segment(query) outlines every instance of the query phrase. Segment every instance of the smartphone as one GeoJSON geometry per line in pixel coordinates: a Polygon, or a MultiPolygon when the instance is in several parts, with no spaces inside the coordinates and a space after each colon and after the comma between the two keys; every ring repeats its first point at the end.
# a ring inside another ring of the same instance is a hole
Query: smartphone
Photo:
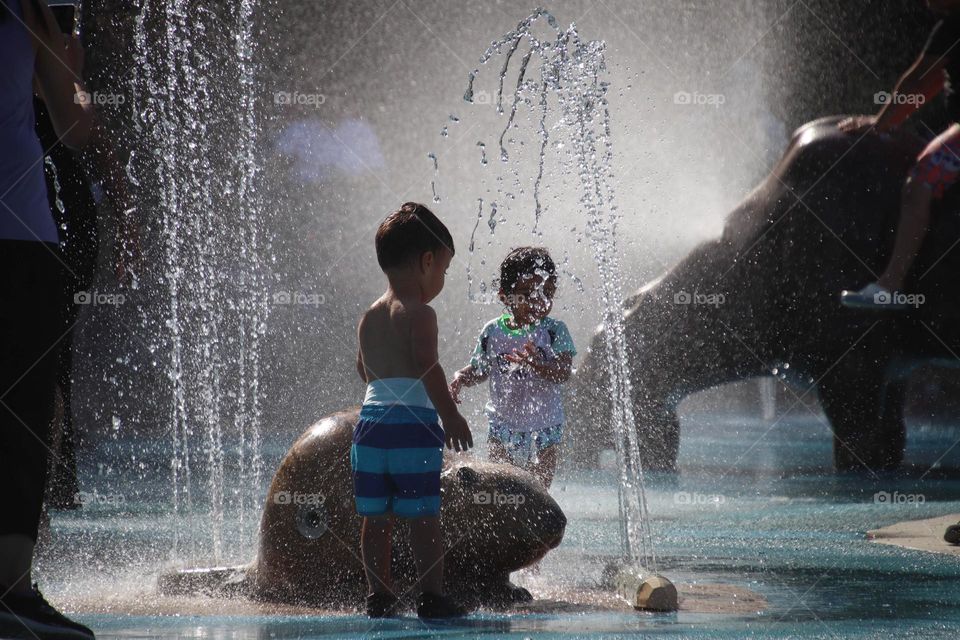
{"type": "Polygon", "coordinates": [[[72,34],[77,32],[79,28],[80,7],[72,2],[51,2],[49,6],[62,33],[67,34],[72,34]]]}

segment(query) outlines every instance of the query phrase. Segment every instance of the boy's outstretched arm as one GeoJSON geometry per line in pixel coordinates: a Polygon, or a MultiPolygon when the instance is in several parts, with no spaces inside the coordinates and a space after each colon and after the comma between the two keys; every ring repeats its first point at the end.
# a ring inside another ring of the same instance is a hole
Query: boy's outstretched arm
{"type": "Polygon", "coordinates": [[[411,335],[413,356],[418,375],[443,424],[447,447],[459,452],[473,447],[472,435],[466,421],[459,412],[447,386],[445,373],[439,363],[437,344],[438,336],[437,320],[435,310],[425,305],[414,312],[411,318],[411,335]]]}

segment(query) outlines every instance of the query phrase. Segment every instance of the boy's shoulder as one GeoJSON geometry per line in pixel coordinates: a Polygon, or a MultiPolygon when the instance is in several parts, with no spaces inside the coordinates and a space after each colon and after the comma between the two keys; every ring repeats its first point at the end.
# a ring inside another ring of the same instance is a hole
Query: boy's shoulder
{"type": "Polygon", "coordinates": [[[415,314],[436,315],[435,310],[427,303],[414,300],[404,300],[398,297],[392,297],[385,295],[379,298],[372,303],[363,314],[365,316],[373,313],[382,312],[390,312],[401,311],[405,314],[415,314]]]}
{"type": "Polygon", "coordinates": [[[418,301],[414,302],[408,302],[404,304],[404,311],[412,317],[421,319],[430,318],[436,319],[437,315],[436,311],[430,304],[423,302],[418,301]]]}
{"type": "Polygon", "coordinates": [[[381,297],[372,303],[362,314],[359,323],[360,330],[375,330],[391,325],[407,325],[412,324],[423,325],[432,323],[436,324],[437,318],[436,311],[428,304],[417,301],[413,302],[400,300],[396,298],[381,297]]]}
{"type": "Polygon", "coordinates": [[[414,336],[419,336],[419,339],[425,339],[436,340],[436,336],[438,329],[438,318],[435,309],[428,304],[420,301],[404,303],[402,307],[403,325],[414,336]]]}

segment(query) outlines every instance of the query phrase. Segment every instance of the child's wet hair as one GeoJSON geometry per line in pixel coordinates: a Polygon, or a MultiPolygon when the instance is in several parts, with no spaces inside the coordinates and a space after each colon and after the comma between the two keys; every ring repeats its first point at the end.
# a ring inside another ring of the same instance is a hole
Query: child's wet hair
{"type": "Polygon", "coordinates": [[[375,242],[378,263],[384,271],[410,263],[429,251],[436,252],[444,246],[454,254],[454,243],[449,231],[436,215],[423,205],[415,202],[406,202],[396,211],[389,214],[380,225],[376,233],[375,242]]]}
{"type": "Polygon", "coordinates": [[[499,287],[501,291],[508,293],[514,289],[524,275],[540,275],[547,279],[556,279],[556,265],[545,247],[532,247],[528,246],[513,249],[502,262],[500,268],[499,287]]]}

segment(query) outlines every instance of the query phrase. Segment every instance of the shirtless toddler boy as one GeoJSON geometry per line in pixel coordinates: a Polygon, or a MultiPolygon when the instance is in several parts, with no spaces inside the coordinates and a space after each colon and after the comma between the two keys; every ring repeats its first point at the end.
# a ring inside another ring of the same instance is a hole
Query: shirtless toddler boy
{"type": "Polygon", "coordinates": [[[367,612],[372,618],[393,615],[397,602],[390,579],[391,537],[394,515],[409,519],[411,547],[416,561],[421,593],[417,602],[417,613],[422,619],[464,616],[464,608],[443,595],[443,544],[439,527],[440,479],[444,444],[459,452],[474,446],[466,420],[459,413],[447,387],[445,374],[438,362],[438,338],[437,313],[427,304],[443,290],[445,273],[455,253],[450,232],[428,208],[416,203],[406,203],[382,222],[376,234],[376,257],[389,282],[385,293],[363,314],[358,327],[359,348],[356,369],[368,386],[359,420],[355,428],[351,453],[357,511],[363,518],[361,549],[368,585],[367,612]]]}

